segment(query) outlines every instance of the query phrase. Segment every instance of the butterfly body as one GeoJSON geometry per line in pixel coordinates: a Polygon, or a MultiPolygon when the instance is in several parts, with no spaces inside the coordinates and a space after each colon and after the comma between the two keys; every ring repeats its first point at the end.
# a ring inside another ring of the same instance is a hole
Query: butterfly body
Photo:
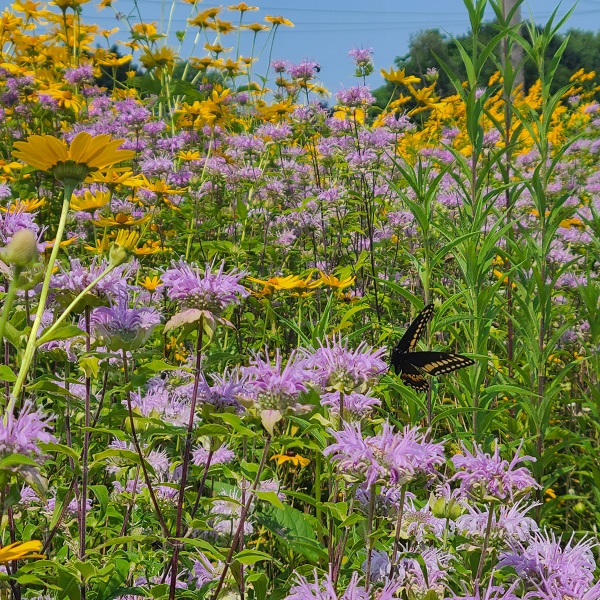
{"type": "Polygon", "coordinates": [[[434,376],[451,372],[474,364],[473,360],[464,356],[447,352],[413,352],[414,348],[433,315],[434,309],[433,304],[428,304],[411,324],[392,352],[390,361],[396,374],[400,374],[401,380],[407,385],[419,391],[427,391],[430,386],[422,373],[434,376]]]}

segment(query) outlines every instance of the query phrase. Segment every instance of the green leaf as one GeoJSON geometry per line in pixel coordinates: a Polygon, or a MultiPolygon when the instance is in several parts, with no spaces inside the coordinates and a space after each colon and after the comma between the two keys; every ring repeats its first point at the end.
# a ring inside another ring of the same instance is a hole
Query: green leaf
{"type": "Polygon", "coordinates": [[[11,454],[5,457],[0,460],[0,470],[9,469],[19,466],[27,466],[39,468],[39,464],[32,459],[26,456],[20,454],[14,453],[16,454],[11,454]]]}
{"type": "Polygon", "coordinates": [[[76,451],[71,448],[67,446],[62,444],[54,443],[48,442],[50,443],[39,443],[38,445],[45,454],[49,453],[53,453],[62,454],[67,456],[71,458],[76,462],[78,462],[80,457],[76,451]]]}
{"type": "Polygon", "coordinates": [[[251,565],[264,560],[277,562],[273,555],[263,552],[257,550],[245,549],[235,555],[234,560],[235,560],[245,565],[251,565]]]}
{"type": "Polygon", "coordinates": [[[116,590],[118,590],[121,585],[126,579],[129,573],[130,563],[129,561],[121,558],[115,558],[117,559],[112,559],[114,568],[107,582],[99,588],[98,600],[109,600],[113,595],[116,590]]]}
{"type": "Polygon", "coordinates": [[[88,335],[84,331],[73,325],[66,325],[60,327],[48,335],[42,335],[37,341],[38,348],[41,345],[52,341],[69,339],[75,337],[85,336],[88,335]]]}
{"type": "Polygon", "coordinates": [[[139,368],[141,369],[155,373],[165,371],[171,371],[176,370],[182,368],[177,366],[171,365],[167,363],[163,360],[153,360],[149,362],[144,364],[139,368]]]}
{"type": "Polygon", "coordinates": [[[91,485],[90,489],[94,494],[99,502],[100,508],[100,513],[98,517],[99,519],[103,519],[106,513],[108,505],[109,499],[109,495],[108,488],[104,485],[91,485]]]}
{"type": "Polygon", "coordinates": [[[248,210],[245,203],[241,197],[238,197],[236,204],[236,208],[238,215],[239,219],[242,221],[246,221],[247,219],[248,214],[248,210]]]}
{"type": "Polygon", "coordinates": [[[271,505],[268,505],[256,513],[257,520],[277,537],[283,541],[293,552],[301,554],[315,564],[322,560],[327,560],[327,553],[325,548],[317,541],[314,529],[310,522],[313,518],[297,509],[286,505],[282,510],[271,505]]]}
{"type": "Polygon", "coordinates": [[[16,376],[10,367],[6,365],[0,365],[0,381],[15,382],[17,378],[16,376]]]}
{"type": "Polygon", "coordinates": [[[276,492],[272,491],[265,492],[257,491],[256,496],[260,499],[271,504],[277,508],[284,509],[285,505],[281,501],[278,496],[276,492]]]}

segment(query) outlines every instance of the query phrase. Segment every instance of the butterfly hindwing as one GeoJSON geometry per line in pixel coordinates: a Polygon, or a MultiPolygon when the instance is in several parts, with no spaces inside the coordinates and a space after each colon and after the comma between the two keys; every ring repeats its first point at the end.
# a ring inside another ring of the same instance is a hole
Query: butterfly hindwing
{"type": "Polygon", "coordinates": [[[428,382],[418,370],[408,363],[403,363],[401,366],[401,373],[400,377],[403,383],[419,391],[427,391],[429,387],[428,382]]]}
{"type": "Polygon", "coordinates": [[[414,350],[414,349],[426,326],[433,315],[434,309],[434,304],[429,304],[423,309],[410,325],[407,330],[394,349],[394,353],[398,353],[402,354],[414,350]]]}
{"type": "Polygon", "coordinates": [[[432,376],[448,373],[464,367],[471,366],[476,362],[471,359],[457,354],[445,352],[414,352],[403,357],[404,361],[432,376]]]}

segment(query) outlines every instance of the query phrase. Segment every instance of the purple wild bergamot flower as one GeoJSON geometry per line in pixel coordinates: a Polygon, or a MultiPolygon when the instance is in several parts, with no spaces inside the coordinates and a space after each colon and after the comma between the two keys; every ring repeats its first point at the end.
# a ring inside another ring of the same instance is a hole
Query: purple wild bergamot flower
{"type": "Polygon", "coordinates": [[[526,516],[527,512],[538,505],[539,503],[525,504],[523,500],[519,500],[515,504],[508,506],[502,504],[496,512],[493,507],[488,505],[486,510],[481,510],[477,507],[465,504],[467,512],[456,519],[456,530],[460,535],[470,538],[475,538],[478,542],[482,542],[486,535],[487,530],[490,525],[490,541],[505,543],[512,540],[525,541],[531,538],[532,534],[538,531],[538,525],[533,518],[526,516]],[[493,511],[490,524],[489,510],[493,511]]]}
{"type": "Polygon", "coordinates": [[[342,341],[341,336],[331,342],[328,338],[322,346],[311,352],[306,351],[305,366],[312,370],[315,383],[324,391],[348,394],[355,392],[364,394],[376,380],[379,376],[387,371],[388,365],[382,358],[386,350],[382,348],[374,350],[364,342],[360,343],[356,349],[349,349],[347,341],[342,341]]]}
{"type": "Polygon", "coordinates": [[[91,323],[97,335],[101,337],[107,348],[114,351],[124,350],[131,351],[138,348],[148,340],[154,329],[160,322],[160,315],[156,310],[147,307],[137,308],[129,308],[127,298],[123,295],[116,306],[110,307],[99,307],[94,310],[91,316],[91,323]]]}
{"type": "Polygon", "coordinates": [[[180,261],[173,262],[171,267],[163,273],[162,280],[167,294],[171,300],[179,301],[183,310],[170,319],[165,326],[165,330],[188,323],[197,322],[202,316],[210,321],[216,319],[225,324],[229,323],[220,317],[229,306],[240,303],[241,299],[246,297],[251,293],[238,282],[246,273],[234,270],[229,273],[224,273],[224,261],[216,272],[212,272],[212,266],[207,264],[202,274],[197,265],[180,261]]]}
{"type": "Polygon", "coordinates": [[[0,456],[6,456],[12,454],[21,454],[27,456],[40,455],[41,451],[37,444],[55,442],[56,438],[48,432],[48,425],[51,418],[47,417],[40,408],[35,408],[33,401],[28,399],[24,403],[16,417],[11,412],[0,417],[0,456]]]}
{"type": "Polygon", "coordinates": [[[360,423],[352,424],[346,423],[341,431],[329,430],[337,442],[325,448],[323,452],[325,456],[331,455],[331,460],[337,463],[338,469],[343,475],[355,481],[364,481],[367,488],[377,482],[392,486],[401,486],[420,475],[431,476],[434,472],[434,467],[444,462],[443,445],[424,441],[426,437],[414,429],[406,428],[401,432],[395,432],[389,423],[385,422],[379,434],[363,438],[360,423]]]}
{"type": "Polygon", "coordinates": [[[314,583],[310,582],[303,576],[297,575],[296,583],[292,587],[289,594],[283,600],[393,600],[400,585],[395,581],[389,581],[381,588],[372,588],[368,593],[365,589],[364,585],[361,585],[359,574],[354,572],[345,590],[336,590],[331,574],[326,575],[319,581],[316,571],[314,573],[314,583]]]}
{"type": "Polygon", "coordinates": [[[592,587],[596,565],[592,549],[598,544],[591,539],[583,539],[575,544],[572,537],[563,548],[553,533],[546,532],[542,533],[538,532],[525,544],[515,541],[511,544],[511,551],[507,552],[500,556],[499,567],[510,566],[514,568],[521,579],[537,590],[543,591],[546,595],[533,597],[540,598],[568,598],[573,589],[587,590],[592,587]]]}
{"type": "Polygon", "coordinates": [[[519,457],[517,451],[510,463],[500,457],[497,442],[493,455],[484,453],[481,447],[474,445],[475,451],[473,455],[463,444],[464,454],[455,455],[452,460],[458,471],[449,481],[459,480],[462,497],[470,497],[483,500],[513,501],[516,497],[525,496],[533,489],[539,486],[526,467],[515,468],[517,464],[526,460],[536,461],[534,457],[527,456],[519,457]]]}
{"type": "Polygon", "coordinates": [[[276,349],[273,364],[268,355],[268,351],[265,351],[265,357],[259,354],[255,354],[248,367],[242,367],[242,373],[247,379],[245,389],[245,397],[252,402],[254,406],[259,412],[270,411],[276,411],[282,415],[291,411],[303,410],[306,408],[298,402],[300,394],[307,391],[308,374],[304,366],[304,360],[298,360],[298,353],[292,353],[285,366],[279,349],[276,349]]]}

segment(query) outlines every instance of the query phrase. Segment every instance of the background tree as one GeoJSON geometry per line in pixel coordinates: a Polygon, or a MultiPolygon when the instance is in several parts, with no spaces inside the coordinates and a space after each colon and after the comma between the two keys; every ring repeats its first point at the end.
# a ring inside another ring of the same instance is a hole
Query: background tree
{"type": "MultiPolygon", "coordinates": [[[[428,68],[439,68],[437,56],[450,66],[461,78],[466,79],[466,73],[455,41],[438,29],[427,29],[412,35],[409,44],[409,52],[405,55],[397,57],[394,62],[397,68],[406,70],[406,74],[424,78],[428,68]]],[[[548,48],[547,58],[550,60],[568,35],[569,41],[552,86],[552,92],[568,84],[572,74],[582,68],[587,72],[598,68],[600,64],[600,32],[586,31],[573,29],[564,34],[558,34],[551,42],[548,48]]],[[[394,84],[388,83],[374,91],[378,106],[383,107],[393,98],[394,84]]],[[[455,90],[445,72],[440,68],[437,86],[438,94],[442,97],[453,94],[455,90]]],[[[525,92],[535,83],[536,77],[535,65],[530,61],[526,61],[524,69],[525,92]]],[[[493,21],[482,27],[480,40],[484,45],[498,32],[493,21]]],[[[471,32],[456,37],[469,53],[471,49],[471,32]]],[[[490,60],[481,74],[489,78],[497,69],[496,63],[490,60]]],[[[523,34],[527,39],[528,35],[524,30],[523,34]]]]}

